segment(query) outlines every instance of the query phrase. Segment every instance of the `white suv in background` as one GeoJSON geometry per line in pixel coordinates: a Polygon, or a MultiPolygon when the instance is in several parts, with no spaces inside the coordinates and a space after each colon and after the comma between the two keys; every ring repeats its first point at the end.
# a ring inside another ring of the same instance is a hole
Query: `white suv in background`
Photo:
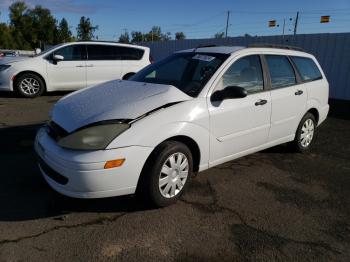
{"type": "Polygon", "coordinates": [[[109,42],[89,41],[84,42],[76,42],[57,45],[41,53],[34,57],[26,57],[4,58],[0,61],[0,90],[5,91],[14,91],[24,97],[35,97],[41,95],[43,92],[71,90],[76,90],[91,86],[114,79],[127,79],[131,76],[150,63],[150,49],[147,47],[109,42]]]}
{"type": "Polygon", "coordinates": [[[50,123],[38,131],[35,148],[39,156],[40,169],[47,182],[57,191],[72,197],[89,198],[107,197],[135,193],[138,189],[159,206],[166,206],[176,201],[186,188],[193,172],[199,172],[222,163],[283,143],[289,143],[300,152],[307,151],[314,140],[316,128],[326,119],[329,110],[328,101],[329,86],[325,76],[315,57],[304,52],[279,48],[204,47],[178,52],[141,70],[127,81],[117,80],[69,94],[57,102],[53,108],[50,123]]]}

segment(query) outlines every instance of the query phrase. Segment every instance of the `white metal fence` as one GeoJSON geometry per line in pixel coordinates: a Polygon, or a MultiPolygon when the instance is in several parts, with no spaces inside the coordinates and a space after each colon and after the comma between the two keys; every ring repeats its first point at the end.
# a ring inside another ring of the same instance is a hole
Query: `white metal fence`
{"type": "Polygon", "coordinates": [[[14,50],[4,49],[0,49],[0,53],[5,52],[15,52],[22,56],[31,56],[35,54],[35,52],[34,51],[22,50],[14,50]]]}

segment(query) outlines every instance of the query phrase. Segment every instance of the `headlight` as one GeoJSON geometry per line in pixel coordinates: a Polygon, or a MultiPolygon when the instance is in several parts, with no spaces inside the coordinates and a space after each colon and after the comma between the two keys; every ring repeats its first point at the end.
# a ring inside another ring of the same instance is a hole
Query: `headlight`
{"type": "Polygon", "coordinates": [[[61,138],[58,142],[60,146],[65,148],[79,150],[96,150],[105,149],[112,141],[116,137],[130,127],[130,125],[123,123],[117,123],[115,124],[105,124],[88,127],[77,131],[65,137],[61,138]]]}
{"type": "Polygon", "coordinates": [[[10,67],[12,66],[10,65],[0,65],[0,72],[5,70],[10,67]]]}

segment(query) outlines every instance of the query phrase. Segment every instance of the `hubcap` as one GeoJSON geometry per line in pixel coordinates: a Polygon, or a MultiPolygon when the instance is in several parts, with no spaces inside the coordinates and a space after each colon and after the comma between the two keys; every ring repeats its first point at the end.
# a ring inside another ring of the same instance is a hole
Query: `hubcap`
{"type": "Polygon", "coordinates": [[[20,88],[24,94],[29,95],[33,95],[38,93],[40,89],[40,85],[38,81],[36,79],[32,78],[25,78],[21,81],[20,86],[20,88]]]}
{"type": "Polygon", "coordinates": [[[314,123],[311,119],[307,119],[304,123],[302,127],[301,133],[300,142],[303,147],[308,147],[310,144],[313,138],[314,134],[314,123]]]}
{"type": "Polygon", "coordinates": [[[188,177],[189,171],[189,166],[187,157],[182,153],[178,152],[171,155],[164,163],[159,176],[159,190],[163,197],[167,198],[171,198],[177,195],[183,188],[185,184],[188,177]]]}

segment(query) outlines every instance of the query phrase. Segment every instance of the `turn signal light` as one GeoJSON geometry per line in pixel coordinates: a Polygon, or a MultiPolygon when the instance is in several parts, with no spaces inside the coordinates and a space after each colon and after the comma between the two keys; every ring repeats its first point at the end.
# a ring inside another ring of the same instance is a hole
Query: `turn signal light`
{"type": "Polygon", "coordinates": [[[125,159],[117,159],[115,160],[110,160],[105,163],[104,168],[105,169],[114,168],[122,166],[125,161],[125,159]]]}

